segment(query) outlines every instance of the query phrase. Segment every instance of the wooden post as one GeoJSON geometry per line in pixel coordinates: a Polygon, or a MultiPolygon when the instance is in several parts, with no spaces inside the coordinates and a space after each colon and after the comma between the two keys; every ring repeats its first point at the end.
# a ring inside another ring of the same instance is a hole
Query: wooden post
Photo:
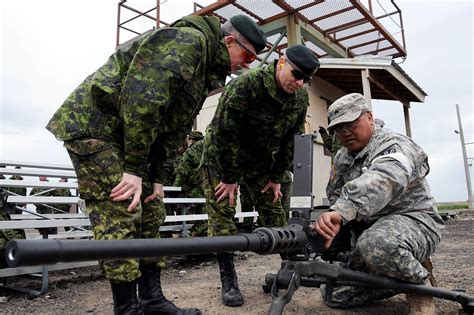
{"type": "Polygon", "coordinates": [[[370,74],[368,69],[364,69],[362,70],[361,71],[361,77],[363,89],[363,93],[364,97],[366,97],[369,102],[370,108],[372,110],[371,98],[371,94],[370,83],[369,78],[368,80],[370,74]]]}
{"type": "Polygon", "coordinates": [[[294,15],[289,15],[287,21],[287,31],[288,47],[302,43],[301,40],[301,30],[298,19],[297,14],[292,14],[294,15]]]}
{"type": "Polygon", "coordinates": [[[411,124],[410,119],[410,112],[409,114],[410,102],[408,101],[401,103],[403,104],[404,116],[405,123],[406,135],[411,138],[412,138],[411,124]]]}

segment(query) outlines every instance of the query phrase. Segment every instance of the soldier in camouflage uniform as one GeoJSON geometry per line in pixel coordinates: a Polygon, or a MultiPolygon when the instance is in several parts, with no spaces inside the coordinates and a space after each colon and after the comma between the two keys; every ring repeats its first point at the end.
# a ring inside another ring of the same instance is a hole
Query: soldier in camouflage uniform
{"type": "MultiPolygon", "coordinates": [[[[30,196],[38,195],[39,196],[46,196],[67,197],[71,197],[72,195],[69,189],[59,188],[52,189],[50,188],[44,188],[36,187],[31,190],[30,196]]],[[[36,204],[36,212],[42,214],[52,214],[60,211],[54,211],[53,207],[62,211],[66,213],[70,213],[71,204],[55,204],[54,206],[50,206],[43,204],[36,204]]],[[[39,228],[38,230],[42,235],[45,231],[48,234],[56,234],[58,230],[57,228],[39,228]]],[[[46,176],[39,176],[39,180],[45,182],[49,181],[46,176]]],[[[61,178],[59,182],[67,182],[67,178],[61,178]]],[[[69,230],[69,228],[65,226],[65,230],[69,230]]]]}
{"type": "MultiPolygon", "coordinates": [[[[173,186],[177,186],[182,188],[182,195],[187,198],[204,198],[204,193],[202,187],[202,171],[199,167],[203,150],[203,142],[202,140],[204,137],[200,131],[193,131],[188,136],[188,142],[189,146],[183,155],[179,165],[176,171],[176,178],[173,186]]],[[[207,236],[207,222],[203,221],[196,221],[190,231],[193,236],[207,236]]],[[[194,214],[200,214],[207,213],[204,206],[200,204],[196,204],[190,206],[189,213],[194,214]]]]}
{"type": "MultiPolygon", "coordinates": [[[[237,234],[237,229],[234,222],[235,208],[235,195],[238,187],[237,181],[242,179],[259,214],[261,223],[265,226],[279,227],[287,224],[287,218],[281,203],[280,183],[293,158],[294,135],[302,132],[307,108],[309,104],[307,91],[303,87],[303,83],[310,80],[319,63],[313,53],[305,46],[296,45],[287,49],[285,56],[267,66],[248,71],[229,83],[223,91],[214,117],[206,132],[203,164],[206,172],[203,181],[207,203],[209,231],[210,236],[220,236],[237,234]]],[[[244,301],[239,289],[233,261],[233,253],[217,254],[222,284],[222,298],[225,305],[232,306],[242,305],[244,301]]]]}
{"type": "MultiPolygon", "coordinates": [[[[69,189],[61,188],[52,189],[50,188],[44,188],[36,187],[31,190],[30,196],[36,195],[41,196],[46,196],[67,197],[71,197],[72,195],[69,189]]],[[[36,212],[42,214],[51,214],[56,212],[53,209],[42,204],[38,204],[36,207],[36,212]]],[[[69,213],[71,206],[70,204],[58,204],[53,207],[65,212],[69,213]]],[[[39,180],[45,182],[49,181],[46,176],[39,176],[39,180]]],[[[62,178],[59,182],[67,182],[67,178],[62,178]]]]}
{"type": "MultiPolygon", "coordinates": [[[[167,27],[158,29],[117,50],[102,67],[86,78],[66,100],[46,126],[64,145],[68,151],[78,178],[80,196],[85,200],[96,240],[144,238],[159,238],[159,225],[165,220],[163,184],[165,179],[167,163],[183,141],[202,105],[210,87],[217,81],[224,83],[226,75],[248,65],[265,46],[263,31],[248,17],[239,15],[232,18],[221,27],[219,17],[186,16],[167,27]]],[[[145,313],[176,314],[200,314],[200,310],[181,310],[163,296],[160,279],[162,259],[125,260],[102,261],[100,264],[111,284],[115,313],[139,313],[142,308],[145,313]],[[138,302],[136,290],[138,284],[138,302]]]]}
{"type": "MultiPolygon", "coordinates": [[[[173,186],[176,176],[176,170],[178,167],[182,157],[187,148],[187,143],[182,143],[178,147],[176,156],[169,161],[168,163],[166,179],[164,183],[165,186],[173,186]]],[[[176,215],[178,211],[178,204],[170,203],[165,204],[166,215],[176,215]]],[[[173,191],[167,192],[166,196],[173,198],[180,196],[180,192],[173,191]]]]}
{"type": "MultiPolygon", "coordinates": [[[[362,95],[355,93],[344,96],[334,102],[327,111],[330,122],[328,129],[336,134],[343,147],[334,158],[335,172],[330,179],[327,188],[327,193],[330,203],[330,212],[324,213],[314,225],[314,229],[326,239],[326,247],[330,244],[342,225],[352,221],[364,223],[370,227],[362,232],[356,241],[349,267],[353,269],[390,277],[417,284],[422,284],[431,276],[422,264],[435,250],[441,239],[441,226],[443,222],[437,211],[436,204],[425,178],[429,171],[428,158],[421,148],[409,138],[380,127],[374,123],[368,102],[362,95]]],[[[333,307],[344,307],[360,305],[393,295],[393,291],[346,287],[340,287],[335,290],[331,300],[324,302],[333,307]]],[[[431,298],[419,296],[417,300],[427,309],[434,309],[431,298]]],[[[425,314],[433,314],[430,310],[425,314]]]]}
{"type": "MultiPolygon", "coordinates": [[[[27,191],[26,187],[8,187],[4,188],[11,192],[15,195],[22,196],[26,196],[27,191]]],[[[10,177],[9,180],[23,180],[23,177],[19,175],[14,175],[10,177]]],[[[12,210],[12,214],[20,214],[23,212],[15,207],[16,208],[12,210]]],[[[17,207],[21,207],[22,208],[26,206],[26,204],[17,204],[17,207]]],[[[16,166],[15,169],[21,169],[21,167],[20,166],[16,166]]]]}
{"type": "MultiPolygon", "coordinates": [[[[293,186],[293,175],[290,170],[286,170],[284,174],[280,183],[281,185],[280,190],[282,195],[281,198],[281,203],[287,219],[289,218],[291,198],[293,186]]],[[[241,180],[239,183],[239,194],[241,209],[242,212],[252,212],[255,210],[253,202],[251,197],[247,189],[247,185],[241,180]]],[[[251,232],[257,227],[262,225],[260,222],[259,217],[257,217],[257,221],[255,225],[253,216],[244,218],[241,230],[245,233],[251,232]]]]}

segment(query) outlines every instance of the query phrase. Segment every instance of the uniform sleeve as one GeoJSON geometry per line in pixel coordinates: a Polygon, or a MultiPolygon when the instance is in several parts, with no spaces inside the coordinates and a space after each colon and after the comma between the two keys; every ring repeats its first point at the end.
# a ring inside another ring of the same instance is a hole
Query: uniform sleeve
{"type": "Polygon", "coordinates": [[[193,162],[192,155],[191,148],[188,148],[183,155],[178,167],[176,169],[176,175],[175,180],[173,186],[181,187],[185,191],[189,190],[188,184],[190,181],[190,176],[192,172],[195,172],[196,168],[193,162]]]}
{"type": "MultiPolygon", "coordinates": [[[[192,38],[192,36],[180,34],[178,30],[169,30],[175,33],[163,34],[158,39],[152,36],[140,46],[131,63],[123,84],[120,100],[120,113],[124,124],[125,172],[144,177],[147,173],[147,162],[152,144],[155,142],[158,132],[158,126],[175,93],[179,92],[186,80],[191,80],[195,69],[199,65],[203,48],[198,38],[192,38]]],[[[161,181],[163,174],[159,168],[159,161],[151,161],[153,165],[152,176],[161,181]]],[[[168,141],[167,146],[176,148],[179,144],[178,137],[169,136],[163,141],[168,141]]],[[[169,157],[165,156],[161,160],[165,160],[169,157]]]]}
{"type": "Polygon", "coordinates": [[[390,201],[404,193],[407,189],[413,175],[414,163],[413,158],[403,152],[398,145],[392,145],[373,158],[367,170],[362,169],[363,173],[360,177],[348,182],[342,187],[340,196],[331,207],[331,209],[337,211],[341,214],[345,221],[368,219],[376,214],[387,205],[390,201]]]}
{"type": "Polygon", "coordinates": [[[216,114],[213,120],[216,122],[216,128],[213,140],[213,145],[217,151],[217,160],[222,170],[221,181],[225,183],[236,183],[239,177],[238,172],[239,136],[239,129],[242,123],[247,105],[249,91],[247,90],[250,88],[247,76],[243,75],[234,80],[225,88],[223,93],[219,100],[218,107],[216,114]]]}
{"type": "Polygon", "coordinates": [[[282,181],[285,171],[289,169],[290,166],[293,161],[294,151],[294,137],[295,135],[304,133],[304,125],[306,114],[307,108],[309,105],[309,101],[306,93],[303,101],[302,99],[302,103],[305,104],[304,110],[300,110],[300,112],[296,114],[297,116],[294,126],[291,128],[283,135],[279,149],[275,156],[275,161],[272,168],[270,179],[272,182],[279,183],[282,181]]]}

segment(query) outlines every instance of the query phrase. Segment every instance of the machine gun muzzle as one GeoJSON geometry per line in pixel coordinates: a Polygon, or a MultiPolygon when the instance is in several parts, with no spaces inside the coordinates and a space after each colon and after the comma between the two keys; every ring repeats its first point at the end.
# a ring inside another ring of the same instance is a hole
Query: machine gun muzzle
{"type": "Polygon", "coordinates": [[[286,228],[258,228],[252,233],[229,236],[185,238],[173,239],[140,239],[118,240],[14,240],[7,243],[6,250],[6,261],[9,267],[14,267],[53,264],[60,262],[75,262],[84,261],[156,257],[171,256],[180,256],[196,254],[205,254],[222,252],[245,251],[250,251],[260,254],[284,253],[308,250],[308,236],[301,225],[293,225],[286,228]]]}

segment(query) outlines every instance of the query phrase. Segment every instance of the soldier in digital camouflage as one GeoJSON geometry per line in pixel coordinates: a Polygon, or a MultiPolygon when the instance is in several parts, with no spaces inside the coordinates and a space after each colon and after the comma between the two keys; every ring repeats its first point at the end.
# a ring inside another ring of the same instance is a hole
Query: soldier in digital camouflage
{"type": "MultiPolygon", "coordinates": [[[[181,187],[183,196],[187,198],[204,198],[204,193],[202,187],[202,170],[199,166],[201,161],[203,149],[203,142],[202,140],[204,137],[202,133],[198,131],[193,131],[188,135],[187,140],[189,146],[182,156],[181,160],[176,170],[176,177],[173,186],[181,187]]],[[[195,221],[190,231],[193,236],[207,236],[207,222],[203,221],[195,221]]],[[[207,213],[204,205],[200,204],[193,204],[189,209],[189,213],[194,214],[200,214],[207,213]]]]}
{"type": "MultiPolygon", "coordinates": [[[[330,202],[330,212],[323,213],[312,228],[326,239],[325,245],[329,246],[343,224],[358,222],[368,226],[356,240],[349,267],[353,269],[390,277],[417,284],[424,284],[431,276],[424,263],[436,249],[441,239],[441,230],[443,222],[437,211],[436,203],[430,192],[429,186],[425,178],[429,171],[428,158],[421,148],[410,138],[382,128],[375,123],[367,100],[361,94],[353,93],[336,100],[328,109],[329,131],[336,134],[343,148],[339,150],[334,159],[335,171],[331,176],[327,188],[327,195],[330,202]]],[[[397,294],[393,291],[342,286],[335,289],[331,300],[324,300],[330,307],[346,307],[362,305],[397,294]]],[[[411,311],[422,310],[421,314],[434,314],[434,305],[431,297],[407,295],[411,311]]],[[[321,286],[322,295],[325,299],[325,287],[321,286]]]]}
{"type": "MultiPolygon", "coordinates": [[[[217,82],[223,83],[227,75],[247,66],[265,46],[265,37],[262,30],[248,17],[240,15],[233,17],[221,27],[219,17],[186,16],[167,27],[158,29],[117,50],[105,64],[83,81],[56,112],[46,127],[57,139],[63,141],[77,174],[80,196],[84,199],[92,225],[94,240],[145,238],[159,238],[159,225],[165,220],[163,184],[166,176],[167,163],[175,153],[179,144],[183,142],[211,87],[217,82]]],[[[160,278],[163,259],[126,259],[100,262],[101,267],[111,284],[115,314],[155,313],[164,314],[201,314],[197,309],[182,310],[166,299],[162,292],[160,278]]]]}
{"type": "MultiPolygon", "coordinates": [[[[226,86],[220,98],[215,115],[206,132],[203,159],[203,165],[205,172],[203,183],[207,203],[209,231],[210,236],[221,236],[237,234],[237,229],[234,222],[235,208],[235,196],[239,179],[245,185],[259,214],[261,225],[273,227],[285,226],[287,222],[286,214],[282,207],[280,185],[285,172],[293,161],[294,134],[302,133],[307,109],[309,104],[307,91],[303,87],[304,83],[309,81],[319,65],[317,58],[309,49],[301,45],[296,45],[287,49],[284,56],[268,65],[245,72],[226,86]]],[[[239,289],[233,259],[233,253],[222,253],[217,255],[222,283],[222,297],[224,305],[233,306],[243,305],[244,299],[239,289]]]]}

